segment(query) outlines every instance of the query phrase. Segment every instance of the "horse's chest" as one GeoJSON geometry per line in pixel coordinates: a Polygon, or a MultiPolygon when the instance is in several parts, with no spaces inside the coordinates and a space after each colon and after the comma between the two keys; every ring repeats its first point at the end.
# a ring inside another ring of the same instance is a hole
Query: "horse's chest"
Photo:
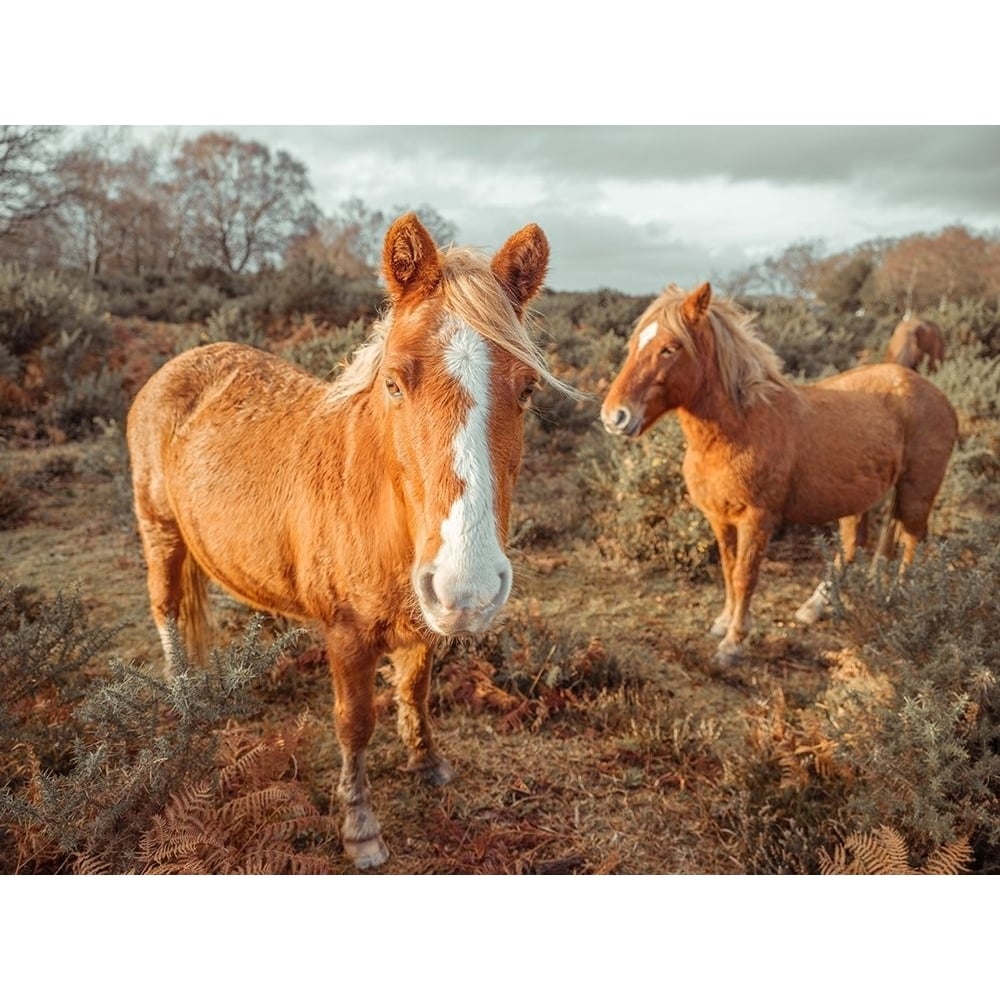
{"type": "Polygon", "coordinates": [[[702,511],[734,520],[747,509],[773,505],[780,502],[785,478],[778,462],[774,467],[763,466],[749,450],[717,449],[701,452],[688,449],[683,464],[683,475],[693,502],[702,511]]]}

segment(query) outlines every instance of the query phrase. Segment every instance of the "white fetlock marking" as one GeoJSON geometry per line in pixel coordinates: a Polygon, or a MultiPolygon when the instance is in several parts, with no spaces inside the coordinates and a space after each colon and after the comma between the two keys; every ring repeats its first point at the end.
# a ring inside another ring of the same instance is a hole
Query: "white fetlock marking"
{"type": "Polygon", "coordinates": [[[824,581],[819,584],[813,594],[795,613],[795,620],[802,624],[813,624],[820,620],[827,609],[832,588],[828,582],[824,581]]]}

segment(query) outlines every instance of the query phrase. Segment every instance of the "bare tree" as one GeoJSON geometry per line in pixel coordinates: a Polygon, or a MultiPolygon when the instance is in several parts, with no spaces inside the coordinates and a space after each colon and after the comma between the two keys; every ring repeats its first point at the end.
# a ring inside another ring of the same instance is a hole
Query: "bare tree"
{"type": "Polygon", "coordinates": [[[58,157],[58,142],[62,129],[57,126],[31,126],[1,125],[0,130],[0,238],[9,237],[20,227],[40,217],[60,203],[62,192],[52,171],[58,157]]]}
{"type": "Polygon", "coordinates": [[[358,226],[336,218],[322,218],[310,233],[293,241],[286,256],[286,263],[304,259],[324,265],[334,274],[349,279],[357,279],[372,275],[368,262],[358,253],[359,235],[358,226]]]}
{"type": "Polygon", "coordinates": [[[355,196],[341,203],[339,213],[333,219],[352,240],[351,250],[354,255],[363,260],[371,273],[377,273],[381,264],[381,252],[384,236],[391,220],[413,210],[439,246],[445,246],[453,242],[457,235],[457,227],[426,202],[415,208],[404,205],[395,205],[390,214],[369,207],[361,198],[355,196]]]}
{"type": "Polygon", "coordinates": [[[438,246],[446,246],[454,242],[457,236],[457,228],[454,223],[444,217],[434,208],[428,204],[424,203],[412,209],[408,206],[396,206],[393,210],[393,217],[397,217],[411,210],[417,214],[421,222],[434,239],[438,246]]]}
{"type": "Polygon", "coordinates": [[[305,166],[282,150],[273,156],[268,148],[256,142],[243,142],[235,134],[209,132],[183,144],[173,163],[173,179],[179,195],[185,244],[197,262],[240,273],[280,261],[293,237],[310,232],[319,213],[310,198],[311,186],[305,166]]]}

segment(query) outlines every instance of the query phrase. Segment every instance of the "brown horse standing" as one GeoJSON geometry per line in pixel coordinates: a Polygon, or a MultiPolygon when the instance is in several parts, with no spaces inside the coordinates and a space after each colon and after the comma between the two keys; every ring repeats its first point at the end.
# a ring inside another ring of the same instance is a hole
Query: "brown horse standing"
{"type": "MultiPolygon", "coordinates": [[[[929,513],[944,476],[957,433],[957,418],[947,398],[922,376],[896,365],[873,365],[848,371],[806,386],[795,386],[783,376],[778,356],[754,333],[749,316],[731,302],[714,300],[707,282],[690,294],[672,285],[650,304],[636,324],[625,363],[610,388],[602,407],[602,419],[608,432],[637,437],[665,413],[676,408],[687,445],[683,471],[691,497],[709,521],[718,543],[725,585],[725,605],[710,631],[721,638],[716,657],[723,664],[737,660],[750,626],[749,609],[768,539],[781,520],[817,524],[839,519],[847,561],[854,557],[854,533],[858,518],[895,486],[893,514],[902,526],[903,566],[911,563],[916,545],[926,534],[929,513]]],[[[796,615],[805,624],[818,619],[827,596],[822,584],[796,615]]]]}
{"type": "Polygon", "coordinates": [[[343,847],[359,869],[377,866],[389,856],[370,799],[364,756],[375,724],[374,682],[381,656],[387,652],[394,664],[399,732],[408,752],[408,768],[435,785],[449,781],[453,772],[432,739],[428,705],[434,637],[486,630],[510,594],[513,570],[504,552],[512,495],[522,456],[524,413],[539,377],[558,385],[523,326],[525,307],[541,288],[550,251],[543,231],[533,224],[512,235],[492,260],[466,248],[439,250],[413,213],[396,220],[385,237],[382,265],[392,307],[340,378],[331,384],[311,377],[270,354],[227,342],[195,348],[170,361],[138,392],[127,425],[138,521],[147,563],[151,608],[170,664],[169,621],[176,621],[190,653],[206,656],[205,587],[209,576],[251,606],[323,624],[335,697],[335,726],[343,757],[338,792],[344,806],[343,847]]]}
{"type": "Polygon", "coordinates": [[[917,371],[926,359],[928,372],[935,372],[945,357],[945,349],[940,327],[931,321],[909,318],[901,321],[894,330],[886,349],[885,362],[898,364],[917,371]]]}

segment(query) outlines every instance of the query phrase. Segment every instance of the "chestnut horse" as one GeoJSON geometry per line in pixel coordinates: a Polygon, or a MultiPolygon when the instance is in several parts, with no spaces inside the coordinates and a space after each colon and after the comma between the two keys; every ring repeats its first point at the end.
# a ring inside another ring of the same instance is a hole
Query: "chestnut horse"
{"type": "Polygon", "coordinates": [[[896,327],[887,346],[884,360],[888,363],[896,363],[916,371],[926,359],[928,372],[935,372],[945,357],[945,349],[940,327],[931,321],[914,318],[903,319],[896,327]]]}
{"type": "MultiPolygon", "coordinates": [[[[687,446],[682,472],[692,499],[708,520],[717,539],[725,587],[725,606],[709,631],[722,638],[715,659],[726,664],[737,661],[750,626],[750,604],[769,537],[782,520],[817,524],[840,519],[845,561],[854,559],[857,520],[894,487],[893,516],[902,525],[903,567],[912,561],[916,544],[926,536],[929,511],[940,487],[957,434],[957,417],[947,398],[920,374],[890,363],[857,368],[808,385],[795,385],[784,376],[778,355],[756,336],[751,317],[732,302],[714,300],[707,282],[689,294],[672,284],[650,304],[636,324],[624,365],[610,387],[602,407],[602,420],[608,432],[634,437],[646,431],[665,412],[676,409],[687,446]]],[[[829,594],[823,583],[795,615],[803,624],[818,620],[829,594]]]]}
{"type": "Polygon", "coordinates": [[[379,866],[389,856],[372,805],[365,767],[365,753],[375,724],[374,693],[376,670],[384,653],[393,661],[400,737],[408,751],[407,768],[432,785],[446,783],[454,773],[432,738],[428,707],[433,648],[439,636],[483,632],[511,594],[512,568],[505,552],[511,502],[522,456],[524,412],[540,378],[572,393],[552,375],[524,327],[525,308],[541,288],[550,252],[544,232],[532,223],[510,237],[492,259],[470,248],[439,249],[413,213],[394,221],[385,238],[382,264],[391,306],[345,370],[331,384],[312,377],[271,354],[230,342],[194,348],[168,362],[137,394],[127,424],[137,518],[147,564],[151,609],[171,668],[170,622],[175,622],[190,656],[206,656],[206,582],[209,577],[252,607],[321,624],[325,632],[334,696],[334,723],[343,758],[337,791],[344,809],[343,849],[359,869],[379,866]]]}

